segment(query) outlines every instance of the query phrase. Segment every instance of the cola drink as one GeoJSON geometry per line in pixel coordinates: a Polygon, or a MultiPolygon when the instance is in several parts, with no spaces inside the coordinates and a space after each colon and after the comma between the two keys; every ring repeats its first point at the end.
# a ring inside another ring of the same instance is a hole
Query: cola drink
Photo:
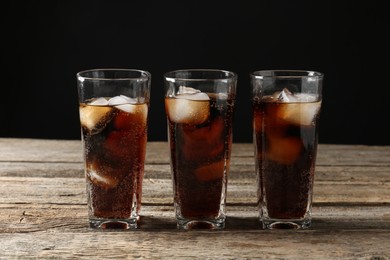
{"type": "Polygon", "coordinates": [[[227,181],[228,177],[232,139],[232,125],[234,105],[236,90],[237,76],[234,72],[214,69],[188,69],[171,71],[164,74],[165,92],[165,104],[168,126],[168,136],[170,147],[170,158],[174,196],[174,204],[178,229],[224,229],[226,216],[225,212],[227,181]]]}
{"type": "Polygon", "coordinates": [[[119,96],[112,98],[97,98],[80,103],[80,119],[82,131],[82,137],[84,145],[85,171],[87,187],[87,195],[91,224],[94,220],[120,220],[137,219],[141,205],[142,185],[147,137],[147,122],[148,104],[123,96],[119,96]]]}
{"type": "Polygon", "coordinates": [[[253,118],[256,165],[258,172],[258,194],[260,211],[264,221],[270,220],[297,220],[309,218],[311,204],[317,146],[318,125],[321,103],[317,95],[300,93],[293,95],[287,88],[270,95],[253,98],[253,118]]]}
{"type": "Polygon", "coordinates": [[[179,222],[202,221],[225,220],[225,204],[227,177],[229,169],[232,138],[232,123],[234,103],[234,96],[221,93],[200,93],[192,89],[188,93],[165,98],[165,104],[168,123],[171,163],[174,191],[174,200],[176,211],[176,216],[179,222]]]}
{"type": "Polygon", "coordinates": [[[88,206],[89,225],[93,228],[108,229],[112,228],[119,229],[133,229],[138,227],[139,213],[141,208],[142,186],[147,137],[147,123],[150,95],[151,74],[147,71],[133,69],[107,68],[81,71],[76,74],[79,105],[80,123],[84,157],[84,167],[86,182],[86,191],[88,206]]]}

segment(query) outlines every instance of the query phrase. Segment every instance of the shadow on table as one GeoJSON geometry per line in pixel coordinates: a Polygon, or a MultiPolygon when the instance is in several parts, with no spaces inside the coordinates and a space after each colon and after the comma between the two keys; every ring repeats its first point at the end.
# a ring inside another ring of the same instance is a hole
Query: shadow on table
{"type": "MultiPolygon", "coordinates": [[[[313,218],[311,227],[305,230],[311,231],[338,230],[370,230],[374,229],[378,230],[381,229],[390,230],[390,219],[387,221],[371,219],[361,219],[352,221],[346,218],[335,219],[327,218],[313,218]]],[[[226,220],[225,231],[259,231],[263,230],[261,223],[257,217],[244,217],[228,216],[226,220]]],[[[139,230],[150,231],[169,231],[176,230],[177,228],[175,219],[150,216],[142,216],[140,220],[139,230]]]]}
{"type": "MultiPolygon", "coordinates": [[[[175,219],[150,216],[141,216],[139,224],[139,230],[160,230],[162,231],[175,230],[177,229],[176,221],[175,219]]],[[[225,224],[225,230],[261,230],[261,224],[258,219],[259,218],[253,217],[239,217],[227,216],[225,224]]]]}

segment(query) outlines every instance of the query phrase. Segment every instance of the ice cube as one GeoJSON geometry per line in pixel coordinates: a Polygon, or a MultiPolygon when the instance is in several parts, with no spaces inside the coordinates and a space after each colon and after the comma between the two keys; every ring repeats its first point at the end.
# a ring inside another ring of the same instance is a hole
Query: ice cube
{"type": "Polygon", "coordinates": [[[303,102],[285,103],[280,106],[277,113],[278,118],[282,119],[289,123],[297,125],[304,125],[308,126],[312,124],[316,115],[317,115],[320,109],[321,105],[321,101],[316,102],[303,102]]]}
{"type": "Polygon", "coordinates": [[[176,123],[197,124],[201,124],[209,118],[210,112],[209,96],[205,93],[197,93],[195,94],[187,94],[177,95],[176,98],[166,98],[166,104],[167,112],[170,120],[176,123]]]}
{"type": "Polygon", "coordinates": [[[112,112],[113,111],[112,107],[106,106],[99,106],[94,103],[96,105],[83,105],[79,107],[80,121],[81,125],[86,128],[92,133],[93,132],[95,133],[104,128],[111,118],[112,112]]]}
{"type": "Polygon", "coordinates": [[[268,149],[265,154],[266,157],[271,160],[276,161],[280,163],[288,165],[294,163],[298,158],[300,154],[303,147],[302,141],[299,138],[293,137],[273,136],[269,136],[268,141],[268,149]]]}
{"type": "Polygon", "coordinates": [[[130,113],[135,113],[136,111],[136,107],[135,105],[127,104],[123,104],[119,105],[116,105],[115,107],[125,112],[130,113]]]}
{"type": "Polygon", "coordinates": [[[119,95],[121,96],[116,96],[109,99],[108,104],[115,107],[120,110],[127,113],[138,114],[139,114],[142,119],[143,117],[143,121],[146,121],[148,109],[146,104],[137,104],[137,99],[128,97],[123,95],[119,95]]]}
{"type": "Polygon", "coordinates": [[[114,176],[110,176],[109,172],[107,172],[107,169],[103,169],[102,167],[98,167],[97,168],[98,164],[92,164],[88,165],[86,174],[89,179],[93,184],[94,185],[107,189],[115,187],[118,184],[119,180],[114,176]]]}
{"type": "Polygon", "coordinates": [[[210,125],[206,125],[202,127],[198,128],[183,128],[182,137],[184,141],[182,146],[182,152],[185,160],[192,161],[198,160],[201,161],[209,161],[211,158],[222,157],[224,153],[225,142],[225,138],[224,127],[225,123],[222,118],[217,118],[212,121],[210,125]]]}
{"type": "Polygon", "coordinates": [[[202,166],[198,168],[194,171],[195,176],[201,181],[209,181],[224,177],[223,176],[225,168],[225,166],[224,159],[220,161],[214,162],[210,164],[202,166]]]}
{"type": "Polygon", "coordinates": [[[94,99],[91,103],[90,101],[89,105],[100,106],[107,106],[109,102],[108,101],[106,98],[101,97],[96,99],[94,99]]]}
{"type": "Polygon", "coordinates": [[[273,95],[273,97],[279,101],[284,102],[294,102],[298,101],[297,97],[293,94],[286,88],[283,89],[283,90],[279,92],[275,92],[273,95]]]}
{"type": "Polygon", "coordinates": [[[147,118],[148,112],[148,108],[147,104],[123,104],[125,105],[120,105],[116,106],[114,106],[123,112],[121,113],[120,113],[115,117],[114,121],[114,125],[116,129],[128,129],[146,125],[147,118]]]}
{"type": "Polygon", "coordinates": [[[137,100],[133,98],[132,98],[122,95],[118,96],[116,96],[109,99],[108,101],[108,105],[112,106],[128,104],[136,104],[137,102],[137,100]]]}
{"type": "Polygon", "coordinates": [[[177,94],[177,95],[186,94],[191,94],[200,93],[201,91],[190,87],[180,86],[179,87],[177,94]]]}
{"type": "Polygon", "coordinates": [[[300,101],[298,102],[314,102],[318,100],[318,95],[314,94],[301,93],[297,93],[295,94],[296,98],[300,101]]]}
{"type": "Polygon", "coordinates": [[[209,96],[205,93],[201,92],[199,93],[189,94],[185,94],[177,95],[176,98],[179,99],[184,99],[197,101],[201,101],[210,100],[209,96]]]}
{"type": "Polygon", "coordinates": [[[208,93],[208,96],[211,97],[212,97],[218,100],[227,100],[228,98],[228,94],[224,93],[208,93]]]}

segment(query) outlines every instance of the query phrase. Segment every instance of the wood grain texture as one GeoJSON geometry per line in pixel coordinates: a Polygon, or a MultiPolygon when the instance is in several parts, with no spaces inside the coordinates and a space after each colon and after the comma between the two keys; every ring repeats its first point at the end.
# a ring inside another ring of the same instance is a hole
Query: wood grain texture
{"type": "Polygon", "coordinates": [[[390,259],[390,146],[340,145],[319,145],[314,190],[313,225],[310,230],[294,231],[283,230],[269,231],[261,229],[255,204],[256,185],[253,156],[253,146],[249,144],[234,144],[228,185],[226,229],[222,231],[176,231],[172,200],[172,187],[168,153],[168,144],[164,142],[152,142],[148,143],[140,230],[122,231],[99,231],[88,228],[81,141],[0,138],[0,259],[92,259],[96,258],[131,259],[169,259],[186,258],[211,259],[390,259]]]}

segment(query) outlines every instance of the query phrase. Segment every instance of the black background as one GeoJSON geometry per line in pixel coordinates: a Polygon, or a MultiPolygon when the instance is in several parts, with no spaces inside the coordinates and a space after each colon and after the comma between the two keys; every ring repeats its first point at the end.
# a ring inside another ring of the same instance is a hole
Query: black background
{"type": "Polygon", "coordinates": [[[78,71],[95,68],[134,68],[147,70],[152,73],[152,84],[149,132],[149,141],[166,140],[166,122],[163,103],[163,73],[173,69],[196,68],[211,68],[231,70],[238,74],[238,82],[234,132],[234,142],[252,142],[249,76],[250,71],[265,69],[292,69],[315,70],[324,73],[323,105],[320,124],[320,143],[390,145],[389,107],[390,103],[389,66],[390,31],[388,10],[385,6],[385,1],[339,1],[335,3],[328,1],[210,1],[30,1],[23,3],[16,1],[1,4],[1,114],[0,137],[17,137],[71,139],[80,139],[77,92],[75,75],[78,71]]]}

